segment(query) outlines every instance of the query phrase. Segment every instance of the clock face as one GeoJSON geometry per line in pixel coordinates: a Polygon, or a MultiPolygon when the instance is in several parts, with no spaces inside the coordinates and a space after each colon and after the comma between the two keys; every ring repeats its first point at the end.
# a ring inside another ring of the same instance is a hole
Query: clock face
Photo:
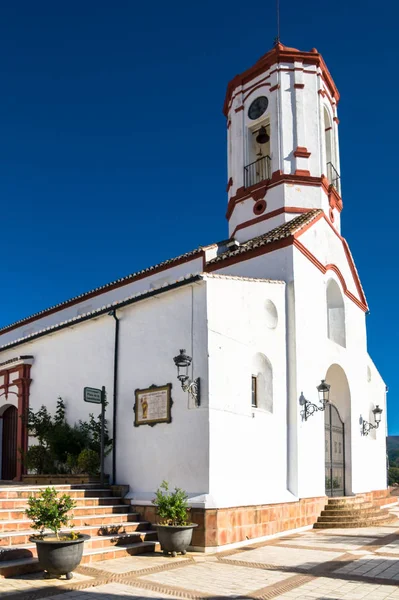
{"type": "Polygon", "coordinates": [[[248,117],[252,120],[258,119],[267,109],[268,105],[268,99],[264,96],[260,96],[253,101],[250,106],[248,112],[248,117]]]}

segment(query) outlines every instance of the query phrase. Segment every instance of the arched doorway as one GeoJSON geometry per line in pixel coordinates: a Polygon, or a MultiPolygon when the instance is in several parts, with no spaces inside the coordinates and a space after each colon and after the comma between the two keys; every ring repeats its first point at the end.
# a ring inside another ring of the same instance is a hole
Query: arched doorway
{"type": "Polygon", "coordinates": [[[328,369],[324,380],[331,385],[329,403],[325,413],[325,463],[326,495],[331,496],[339,496],[350,495],[352,489],[351,456],[351,395],[348,380],[345,372],[339,364],[332,364],[328,369]]]}
{"type": "Polygon", "coordinates": [[[2,449],[1,480],[13,480],[17,474],[17,439],[18,417],[18,409],[14,406],[10,405],[3,413],[2,418],[2,449]]]}
{"type": "Polygon", "coordinates": [[[345,427],[337,408],[332,404],[327,404],[325,411],[325,483],[326,495],[330,497],[337,496],[345,496],[345,427]]]}

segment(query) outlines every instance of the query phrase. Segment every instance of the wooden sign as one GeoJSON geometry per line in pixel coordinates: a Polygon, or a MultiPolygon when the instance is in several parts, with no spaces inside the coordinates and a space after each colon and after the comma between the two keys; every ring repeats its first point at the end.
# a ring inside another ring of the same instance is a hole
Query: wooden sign
{"type": "Polygon", "coordinates": [[[135,398],[134,411],[135,417],[134,426],[147,425],[153,426],[158,423],[171,423],[171,406],[173,403],[171,396],[171,392],[172,384],[170,383],[164,386],[157,386],[153,385],[148,388],[135,390],[135,398]]]}

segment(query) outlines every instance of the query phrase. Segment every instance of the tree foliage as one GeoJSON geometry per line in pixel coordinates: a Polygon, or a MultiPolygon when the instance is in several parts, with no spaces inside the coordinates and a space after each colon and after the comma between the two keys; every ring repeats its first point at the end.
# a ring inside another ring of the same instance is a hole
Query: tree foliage
{"type": "Polygon", "coordinates": [[[44,534],[45,529],[50,529],[59,539],[59,532],[62,526],[67,526],[74,515],[67,515],[77,504],[69,495],[65,494],[58,496],[56,489],[53,487],[48,487],[40,492],[38,496],[30,496],[28,500],[28,507],[25,512],[28,517],[33,522],[31,526],[34,530],[39,530],[41,536],[44,534]]]}

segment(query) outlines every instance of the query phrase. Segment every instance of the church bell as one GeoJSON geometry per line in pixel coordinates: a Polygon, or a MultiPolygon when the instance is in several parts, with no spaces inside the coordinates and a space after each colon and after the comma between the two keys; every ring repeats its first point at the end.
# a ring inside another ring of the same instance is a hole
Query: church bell
{"type": "Polygon", "coordinates": [[[259,144],[264,144],[268,142],[270,138],[270,137],[267,132],[265,127],[263,125],[259,130],[256,138],[256,142],[259,144]]]}

